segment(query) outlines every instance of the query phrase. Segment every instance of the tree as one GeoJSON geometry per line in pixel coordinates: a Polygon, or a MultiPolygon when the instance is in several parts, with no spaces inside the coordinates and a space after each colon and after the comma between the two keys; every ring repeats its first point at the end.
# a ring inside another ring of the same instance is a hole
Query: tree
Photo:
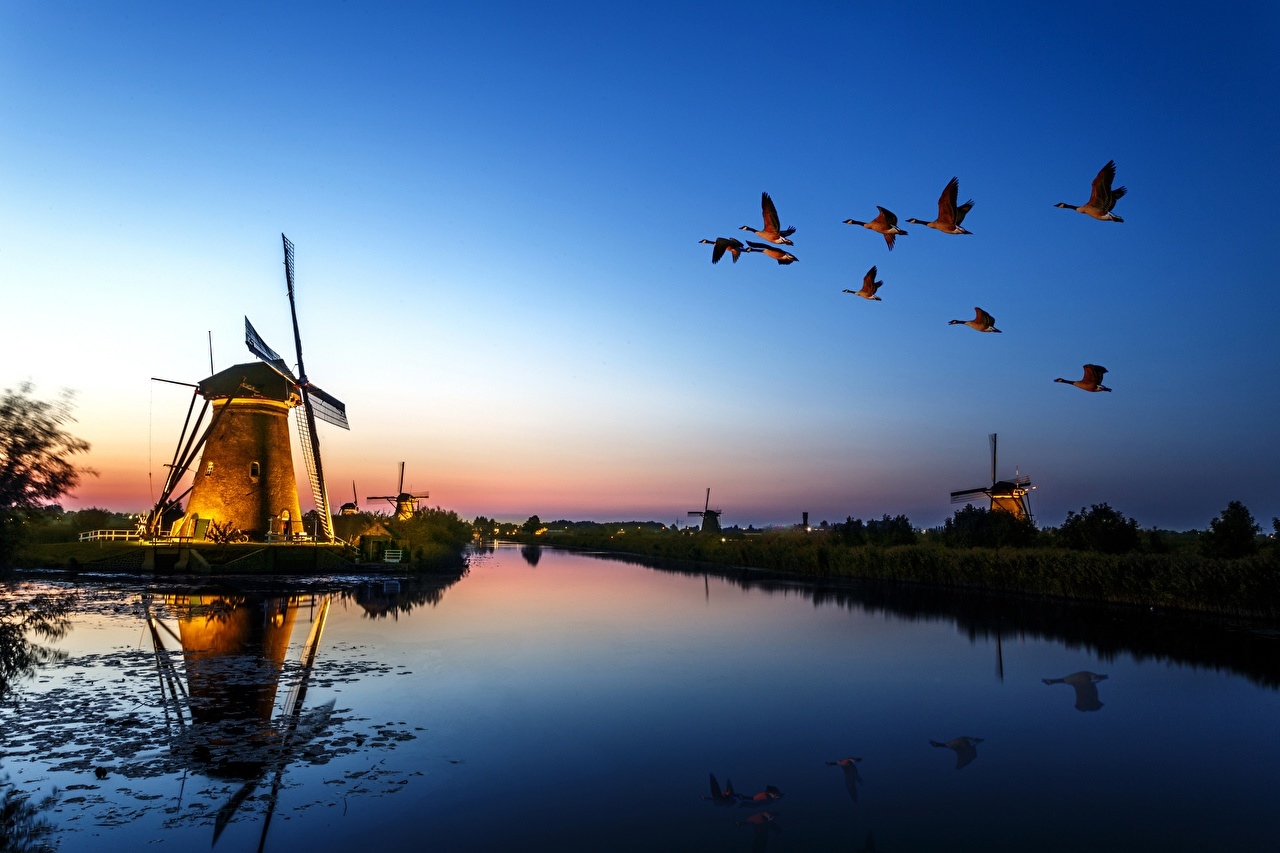
{"type": "Polygon", "coordinates": [[[533,535],[543,526],[538,516],[536,514],[529,517],[521,527],[521,532],[528,535],[533,535]]]}
{"type": "Polygon", "coordinates": [[[1087,510],[1082,507],[1079,514],[1069,511],[1066,519],[1058,532],[1061,541],[1069,548],[1077,550],[1088,550],[1111,554],[1117,554],[1140,549],[1140,539],[1137,520],[1128,518],[1105,503],[1093,505],[1087,510]]]}
{"type": "Polygon", "coordinates": [[[1210,522],[1210,528],[1200,537],[1201,553],[1208,557],[1234,559],[1255,554],[1258,548],[1257,536],[1262,530],[1245,506],[1240,501],[1231,501],[1221,514],[1210,522]]]}
{"type": "Polygon", "coordinates": [[[15,390],[8,388],[0,399],[0,566],[6,566],[17,546],[22,522],[49,503],[73,489],[83,474],[93,474],[93,470],[77,467],[72,460],[75,455],[89,451],[89,444],[65,431],[62,426],[71,420],[71,392],[65,392],[54,402],[37,400],[32,395],[33,385],[26,381],[15,390]]]}

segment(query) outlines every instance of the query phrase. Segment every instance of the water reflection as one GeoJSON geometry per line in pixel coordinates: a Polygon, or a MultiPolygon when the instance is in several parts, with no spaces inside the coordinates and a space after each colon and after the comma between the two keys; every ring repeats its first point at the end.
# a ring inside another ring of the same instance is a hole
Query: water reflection
{"type": "MultiPolygon", "coordinates": [[[[143,644],[77,654],[50,686],[22,697],[21,716],[15,703],[0,721],[0,745],[12,760],[44,761],[54,774],[73,774],[65,787],[73,793],[52,810],[63,824],[84,817],[102,827],[135,823],[151,810],[163,811],[165,827],[211,825],[215,845],[231,823],[254,814],[262,825],[249,828],[262,850],[291,768],[311,767],[370,749],[388,749],[416,737],[399,723],[375,723],[370,733],[352,730],[362,721],[329,700],[307,705],[308,689],[391,673],[390,665],[360,659],[348,649],[326,661],[324,631],[334,605],[353,601],[367,618],[379,619],[438,602],[462,573],[397,579],[241,579],[189,588],[151,582],[131,592],[88,587],[80,599],[27,601],[18,608],[12,595],[0,596],[0,666],[6,692],[16,679],[33,673],[38,665],[69,660],[66,654],[23,640],[24,636],[58,638],[92,611],[116,620],[132,616],[143,629],[143,644]],[[169,795],[156,794],[154,784],[132,789],[134,781],[166,778],[169,795]],[[219,783],[185,795],[192,773],[219,783]]],[[[412,770],[377,767],[328,782],[330,796],[369,792],[370,784],[385,783],[384,792],[405,784],[412,770]]],[[[52,805],[51,801],[38,802],[0,781],[0,809],[52,805]]]]}
{"type": "Polygon", "coordinates": [[[996,677],[1003,677],[1002,638],[1049,640],[1109,662],[1124,654],[1139,661],[1154,660],[1236,673],[1264,687],[1280,688],[1280,655],[1275,655],[1273,626],[1253,620],[1175,611],[1157,611],[1131,606],[1115,606],[915,584],[849,579],[813,579],[755,569],[712,568],[702,564],[593,551],[592,556],[644,566],[650,570],[705,578],[709,573],[746,590],[758,590],[767,594],[807,598],[817,607],[829,605],[874,615],[890,615],[904,621],[952,621],[973,641],[993,641],[997,643],[996,677]]]}
{"type": "Polygon", "coordinates": [[[858,757],[847,757],[838,760],[824,762],[829,766],[837,766],[841,769],[847,794],[854,803],[858,803],[858,785],[862,782],[857,765],[862,759],[858,757]]]}
{"type": "MultiPolygon", "coordinates": [[[[70,615],[76,599],[71,593],[31,594],[24,585],[0,583],[0,703],[4,702],[12,689],[19,681],[33,676],[40,667],[59,662],[67,658],[65,653],[31,641],[32,637],[51,642],[63,638],[71,626],[70,615]]],[[[57,802],[58,790],[36,799],[31,792],[17,787],[0,765],[0,850],[22,853],[35,853],[54,849],[50,840],[54,827],[47,815],[57,802]]]]}
{"type": "Polygon", "coordinates": [[[1045,685],[1062,684],[1069,684],[1074,688],[1075,696],[1075,709],[1081,711],[1096,711],[1102,708],[1103,704],[1099,699],[1096,683],[1107,678],[1106,674],[1097,674],[1087,671],[1080,671],[1061,678],[1051,678],[1041,679],[1045,685]]]}
{"type": "Polygon", "coordinates": [[[521,554],[525,561],[532,567],[536,567],[542,556],[542,549],[540,545],[532,544],[526,544],[521,547],[521,554]]]}
{"type": "Polygon", "coordinates": [[[977,738],[966,736],[960,736],[945,742],[929,741],[932,746],[951,749],[957,754],[956,769],[959,770],[971,764],[977,757],[976,745],[983,742],[984,738],[977,738]]]}
{"type": "Polygon", "coordinates": [[[243,781],[217,813],[213,833],[214,845],[241,806],[269,775],[272,781],[258,847],[262,850],[276,806],[284,770],[329,722],[335,704],[332,700],[304,714],[304,703],[331,604],[331,596],[263,596],[209,587],[189,593],[165,595],[164,602],[179,624],[178,634],[154,614],[151,596],[144,597],[146,620],[155,655],[167,725],[173,720],[171,748],[174,755],[190,767],[211,776],[243,781]],[[305,611],[311,626],[298,661],[298,670],[278,718],[274,714],[276,696],[285,667],[285,658],[300,611],[305,611]],[[164,642],[162,631],[180,642],[185,672],[179,674],[164,642]]]}
{"type": "Polygon", "coordinates": [[[734,791],[732,781],[727,779],[725,788],[721,789],[714,773],[709,774],[710,793],[710,797],[702,797],[703,800],[711,800],[716,806],[723,807],[735,805],[738,801],[738,797],[734,791]]]}
{"type": "Polygon", "coordinates": [[[770,833],[781,833],[781,827],[777,825],[778,814],[765,810],[754,813],[742,821],[737,821],[738,825],[744,825],[751,826],[753,830],[753,843],[751,849],[754,853],[761,853],[766,850],[770,833]]]}

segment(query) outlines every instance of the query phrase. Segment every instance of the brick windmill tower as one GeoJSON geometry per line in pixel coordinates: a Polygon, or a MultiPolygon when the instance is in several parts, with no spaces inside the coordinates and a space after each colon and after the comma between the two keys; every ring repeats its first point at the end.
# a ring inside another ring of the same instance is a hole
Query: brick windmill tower
{"type": "Polygon", "coordinates": [[[283,235],[286,275],[297,353],[298,375],[269,347],[245,317],[246,345],[261,361],[235,365],[198,382],[161,497],[152,513],[151,532],[158,532],[159,519],[168,508],[190,494],[186,514],[175,533],[203,540],[211,522],[237,528],[256,540],[295,536],[303,531],[288,429],[288,414],[293,411],[320,521],[317,539],[333,541],[333,527],[323,475],[316,424],[317,419],[349,430],[344,404],[309,382],[305,371],[294,297],[293,244],[283,235]],[[203,451],[190,487],[174,499],[173,495],[199,452],[203,451]],[[205,400],[194,425],[188,431],[197,395],[205,400]],[[202,435],[200,427],[211,408],[214,413],[202,435]]]}

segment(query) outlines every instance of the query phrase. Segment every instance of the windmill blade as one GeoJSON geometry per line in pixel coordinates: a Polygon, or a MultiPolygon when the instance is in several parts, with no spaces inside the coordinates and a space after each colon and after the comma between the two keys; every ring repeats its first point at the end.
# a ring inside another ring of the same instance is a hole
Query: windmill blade
{"type": "Polygon", "coordinates": [[[982,487],[978,488],[952,492],[950,498],[952,503],[958,503],[963,501],[970,497],[978,495],[989,495],[990,487],[982,487]]]}
{"type": "Polygon", "coordinates": [[[991,456],[991,480],[993,484],[997,481],[997,443],[998,437],[996,433],[991,433],[989,437],[991,456]]]}
{"type": "Polygon", "coordinates": [[[709,507],[709,497],[711,489],[708,486],[706,493],[706,499],[704,507],[704,513],[709,507]]]}
{"type": "Polygon", "coordinates": [[[295,409],[296,418],[303,455],[311,485],[315,506],[321,525],[321,532],[326,542],[332,542],[334,538],[332,520],[320,459],[318,438],[309,390],[304,383],[301,387],[303,405],[295,409]]]}
{"type": "Polygon", "coordinates": [[[303,363],[302,349],[296,311],[294,284],[295,280],[294,269],[294,246],[282,232],[281,236],[284,248],[287,286],[297,355],[297,361],[299,377],[302,382],[306,382],[306,372],[303,363]]]}
{"type": "Polygon", "coordinates": [[[297,384],[298,380],[293,374],[283,359],[271,348],[265,342],[246,316],[245,321],[245,341],[248,349],[293,384],[297,384]]]}
{"type": "Polygon", "coordinates": [[[405,462],[402,461],[400,464],[399,475],[399,479],[397,491],[397,494],[403,493],[403,480],[404,476],[405,462]]]}
{"type": "Polygon", "coordinates": [[[313,384],[307,384],[307,390],[314,416],[320,420],[344,429],[350,429],[346,414],[345,404],[313,384]]]}

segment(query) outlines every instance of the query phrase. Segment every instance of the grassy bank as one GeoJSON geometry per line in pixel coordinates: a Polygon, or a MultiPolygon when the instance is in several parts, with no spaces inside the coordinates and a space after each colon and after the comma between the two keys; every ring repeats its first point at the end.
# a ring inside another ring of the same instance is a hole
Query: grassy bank
{"type": "Polygon", "coordinates": [[[674,559],[787,572],[810,577],[868,578],[1166,608],[1280,618],[1280,563],[1273,550],[1253,557],[1230,560],[1209,558],[1187,553],[1169,554],[1129,553],[1116,555],[1056,548],[948,548],[936,543],[884,547],[843,544],[837,537],[782,530],[755,536],[725,537],[632,531],[611,535],[603,531],[544,537],[521,537],[522,541],[674,559]]]}

